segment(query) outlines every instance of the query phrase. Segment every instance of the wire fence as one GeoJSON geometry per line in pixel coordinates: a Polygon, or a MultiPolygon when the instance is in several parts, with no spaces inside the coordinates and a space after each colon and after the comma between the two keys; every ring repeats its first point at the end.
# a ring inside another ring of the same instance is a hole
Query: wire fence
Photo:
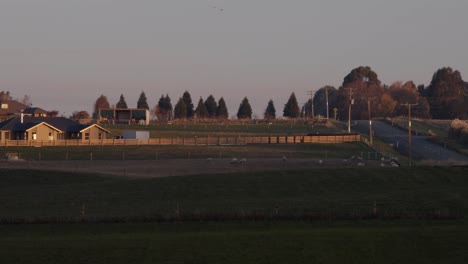
{"type": "Polygon", "coordinates": [[[77,146],[117,146],[121,145],[125,146],[138,145],[236,145],[259,144],[288,144],[311,143],[324,143],[331,144],[335,143],[356,142],[361,140],[360,134],[340,134],[338,135],[319,135],[297,136],[249,136],[221,137],[223,136],[212,137],[208,136],[204,137],[162,137],[142,139],[89,139],[51,140],[4,140],[1,144],[2,147],[24,147],[77,146]]]}

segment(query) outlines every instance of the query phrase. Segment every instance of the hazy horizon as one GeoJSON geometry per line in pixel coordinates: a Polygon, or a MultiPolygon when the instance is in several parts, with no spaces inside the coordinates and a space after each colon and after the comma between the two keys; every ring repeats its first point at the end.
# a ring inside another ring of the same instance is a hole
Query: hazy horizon
{"type": "Polygon", "coordinates": [[[33,105],[49,110],[59,110],[61,114],[68,116],[74,111],[85,110],[91,113],[96,99],[103,93],[113,105],[123,93],[129,107],[135,107],[141,91],[146,93],[150,107],[154,106],[162,94],[169,94],[174,105],[185,90],[189,90],[195,105],[201,95],[205,100],[211,93],[217,100],[222,96],[226,101],[230,116],[235,115],[242,98],[247,96],[256,115],[261,116],[270,98],[274,101],[278,116],[282,114],[282,109],[292,91],[301,105],[309,98],[307,92],[328,85],[339,87],[347,73],[359,66],[370,66],[385,84],[412,80],[417,84],[428,84],[436,70],[443,67],[451,67],[468,80],[468,55],[465,51],[468,46],[468,19],[464,13],[468,8],[468,2],[459,0],[437,1],[412,0],[408,1],[359,0],[355,1],[257,0],[161,0],[157,1],[93,0],[66,1],[52,0],[0,0],[0,90],[10,91],[13,97],[21,98],[26,94],[30,96],[33,105]]]}

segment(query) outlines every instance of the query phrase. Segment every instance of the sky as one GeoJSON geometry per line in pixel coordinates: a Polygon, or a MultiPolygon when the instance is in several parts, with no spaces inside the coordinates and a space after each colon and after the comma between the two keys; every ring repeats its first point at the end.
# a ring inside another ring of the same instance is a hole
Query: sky
{"type": "Polygon", "coordinates": [[[93,111],[94,102],[102,93],[108,97],[110,104],[115,104],[123,93],[129,107],[135,107],[140,93],[144,91],[152,108],[162,94],[169,94],[174,105],[185,90],[190,92],[195,105],[201,95],[205,100],[211,93],[217,101],[222,95],[226,101],[230,116],[234,116],[243,97],[249,98],[255,115],[261,118],[269,99],[273,100],[279,116],[292,91],[296,94],[299,104],[305,103],[308,98],[307,92],[328,85],[339,87],[347,73],[359,66],[370,66],[384,84],[412,80],[417,84],[428,84],[437,69],[447,66],[459,71],[468,81],[468,0],[386,0],[163,0],[0,0],[0,90],[9,91],[17,99],[29,94],[33,105],[48,110],[59,110],[60,114],[67,116],[78,110],[93,111]]]}

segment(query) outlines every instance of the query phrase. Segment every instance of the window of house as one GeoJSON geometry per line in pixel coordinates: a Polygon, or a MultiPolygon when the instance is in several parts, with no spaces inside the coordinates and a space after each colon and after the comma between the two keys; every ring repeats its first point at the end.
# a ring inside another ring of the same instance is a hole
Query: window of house
{"type": "Polygon", "coordinates": [[[89,140],[90,136],[90,134],[89,133],[85,133],[85,140],[89,140]]]}
{"type": "Polygon", "coordinates": [[[5,132],[5,140],[9,140],[10,138],[10,132],[5,132]]]}
{"type": "Polygon", "coordinates": [[[37,133],[36,132],[32,132],[32,140],[37,140],[37,133]]]}
{"type": "Polygon", "coordinates": [[[102,133],[98,133],[98,138],[101,139],[102,139],[102,133]]]}
{"type": "Polygon", "coordinates": [[[53,133],[51,132],[49,132],[49,140],[53,140],[54,138],[53,137],[53,133]]]}

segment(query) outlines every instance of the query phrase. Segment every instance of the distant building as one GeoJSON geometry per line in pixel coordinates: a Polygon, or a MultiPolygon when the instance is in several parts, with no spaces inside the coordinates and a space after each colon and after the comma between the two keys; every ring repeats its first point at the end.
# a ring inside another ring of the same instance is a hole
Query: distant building
{"type": "Polygon", "coordinates": [[[0,121],[3,121],[11,118],[17,115],[22,111],[23,111],[28,108],[28,106],[14,100],[3,100],[5,101],[0,101],[0,121]]]}
{"type": "Polygon", "coordinates": [[[23,110],[24,115],[36,117],[46,117],[48,116],[48,112],[41,108],[37,107],[29,107],[31,108],[27,108],[23,110]]]}
{"type": "Polygon", "coordinates": [[[22,113],[27,116],[40,117],[47,117],[49,113],[45,110],[41,108],[37,107],[31,107],[17,101],[13,100],[3,100],[5,101],[0,101],[0,122],[3,121],[10,119],[16,116],[18,116],[22,113]]]}
{"type": "Polygon", "coordinates": [[[70,139],[82,140],[101,139],[105,139],[109,137],[110,132],[97,124],[87,125],[83,125],[72,120],[62,117],[36,117],[23,115],[19,116],[0,123],[0,141],[11,140],[47,141],[70,139]]]}
{"type": "Polygon", "coordinates": [[[99,123],[116,124],[123,124],[144,125],[148,125],[150,120],[150,114],[148,110],[143,108],[144,109],[135,109],[127,108],[129,109],[119,108],[112,108],[108,109],[99,109],[99,123]]]}
{"type": "Polygon", "coordinates": [[[127,131],[123,132],[123,139],[149,139],[150,137],[149,131],[127,131]]]}

